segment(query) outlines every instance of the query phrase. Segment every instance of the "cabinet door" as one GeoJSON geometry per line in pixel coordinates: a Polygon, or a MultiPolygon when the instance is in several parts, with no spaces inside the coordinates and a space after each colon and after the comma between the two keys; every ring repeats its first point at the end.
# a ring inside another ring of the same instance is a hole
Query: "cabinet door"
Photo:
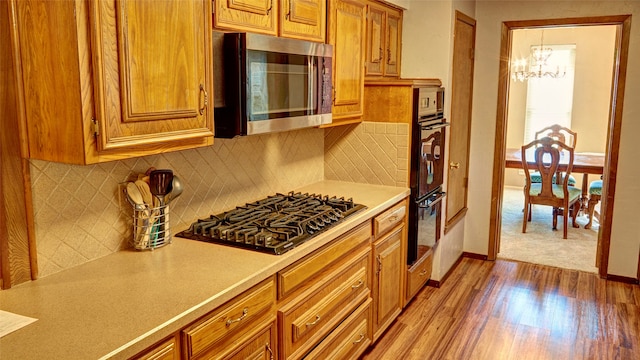
{"type": "Polygon", "coordinates": [[[329,2],[330,10],[329,43],[334,46],[333,71],[334,101],[332,110],[334,123],[340,123],[340,119],[361,117],[363,112],[364,71],[365,33],[366,25],[365,4],[356,0],[337,0],[329,2]]]}
{"type": "Polygon", "coordinates": [[[321,42],[325,42],[326,26],[326,0],[281,0],[280,29],[280,36],[321,42]]]}
{"type": "Polygon", "coordinates": [[[214,27],[219,28],[242,31],[248,31],[273,35],[277,35],[277,21],[278,0],[216,0],[214,3],[214,27]]]}
{"type": "Polygon", "coordinates": [[[405,267],[403,263],[403,242],[406,237],[406,228],[403,224],[378,241],[374,246],[374,275],[373,297],[374,303],[373,322],[374,342],[390,324],[401,311],[403,298],[402,289],[402,284],[403,274],[405,267]]]}
{"type": "Polygon", "coordinates": [[[92,2],[95,89],[96,93],[96,113],[99,125],[98,150],[122,149],[126,147],[146,145],[166,146],[166,142],[211,137],[213,133],[213,113],[208,106],[212,80],[210,15],[206,11],[210,9],[208,0],[171,1],[121,0],[92,2]]]}
{"type": "Polygon", "coordinates": [[[475,33],[475,20],[459,12],[456,12],[455,33],[454,42],[451,102],[451,142],[449,146],[449,165],[447,189],[446,224],[445,233],[465,215],[467,207],[468,173],[469,169],[471,116],[473,88],[475,33]]]}
{"type": "Polygon", "coordinates": [[[386,26],[386,54],[384,74],[386,76],[396,77],[400,75],[401,37],[402,33],[401,27],[402,21],[402,13],[399,11],[390,11],[387,13],[386,26]]]}
{"type": "Polygon", "coordinates": [[[365,70],[367,76],[382,76],[384,60],[386,58],[384,41],[385,39],[385,23],[385,12],[382,8],[369,4],[367,14],[367,39],[366,66],[365,70]]]}

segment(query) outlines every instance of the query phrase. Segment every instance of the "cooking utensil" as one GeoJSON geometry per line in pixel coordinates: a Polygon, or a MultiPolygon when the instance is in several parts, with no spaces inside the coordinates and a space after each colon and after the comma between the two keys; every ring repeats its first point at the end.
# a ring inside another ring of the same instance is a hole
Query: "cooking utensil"
{"type": "Polygon", "coordinates": [[[172,189],[165,199],[167,204],[168,204],[176,198],[180,196],[183,191],[183,186],[179,177],[175,175],[174,174],[172,181],[172,189]]]}
{"type": "Polygon", "coordinates": [[[148,183],[141,179],[139,179],[134,182],[140,193],[145,204],[146,204],[151,207],[153,206],[153,196],[150,190],[150,187],[148,183]]]}
{"type": "Polygon", "coordinates": [[[160,206],[164,206],[165,202],[165,196],[172,191],[172,186],[173,174],[172,170],[164,169],[160,170],[152,170],[149,176],[150,183],[149,185],[151,194],[155,195],[160,201],[160,206]]]}
{"type": "MultiPolygon", "coordinates": [[[[152,170],[149,175],[150,187],[150,192],[158,198],[159,202],[159,209],[160,213],[157,221],[158,229],[157,233],[162,235],[163,239],[165,236],[165,226],[166,222],[165,213],[165,196],[172,191],[172,186],[173,174],[172,170],[166,169],[152,170]]],[[[155,243],[156,239],[155,237],[153,241],[155,243]]]]}
{"type": "Polygon", "coordinates": [[[147,239],[148,235],[147,234],[150,230],[151,226],[149,222],[149,219],[151,215],[151,210],[149,206],[145,201],[143,196],[138,186],[132,182],[128,182],[126,186],[126,194],[129,201],[135,208],[135,227],[136,233],[134,238],[135,244],[141,244],[142,247],[146,246],[147,239]]]}

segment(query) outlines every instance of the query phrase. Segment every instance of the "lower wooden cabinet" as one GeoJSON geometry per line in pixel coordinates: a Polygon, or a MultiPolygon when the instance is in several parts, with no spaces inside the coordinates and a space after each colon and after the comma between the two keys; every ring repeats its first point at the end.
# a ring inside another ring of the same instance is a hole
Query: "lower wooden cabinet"
{"type": "Polygon", "coordinates": [[[426,255],[419,258],[418,262],[408,269],[407,274],[407,280],[406,303],[408,303],[428,281],[431,277],[433,260],[433,251],[431,249],[426,255]]]}
{"type": "Polygon", "coordinates": [[[372,342],[372,335],[370,319],[371,317],[371,299],[369,299],[356,310],[315,348],[304,359],[330,360],[328,359],[354,359],[363,354],[366,349],[372,342]]]}
{"type": "Polygon", "coordinates": [[[159,344],[151,347],[141,354],[134,357],[133,359],[138,360],[180,360],[180,354],[178,345],[179,343],[178,337],[179,336],[175,335],[170,338],[163,341],[159,344]]]}
{"type": "Polygon", "coordinates": [[[247,337],[248,331],[265,320],[272,321],[274,317],[275,291],[275,282],[273,276],[267,280],[257,285],[229,302],[182,331],[184,344],[184,354],[186,359],[199,358],[211,359],[216,358],[226,358],[221,355],[230,352],[244,345],[237,339],[247,337]]]}
{"type": "Polygon", "coordinates": [[[364,248],[348,261],[335,268],[322,279],[318,280],[315,285],[292,299],[278,310],[278,319],[280,327],[280,351],[282,359],[299,359],[319,343],[329,334],[361,304],[370,297],[369,283],[368,279],[370,259],[370,252],[369,248],[364,248]]]}
{"type": "Polygon", "coordinates": [[[197,358],[202,359],[245,360],[271,360],[278,359],[277,352],[277,341],[276,322],[271,320],[267,325],[255,327],[256,331],[253,331],[253,328],[248,332],[234,339],[226,348],[220,349],[213,349],[197,358]]]}
{"type": "Polygon", "coordinates": [[[407,295],[423,285],[422,278],[431,267],[429,262],[422,263],[406,276],[406,256],[407,240],[406,221],[408,200],[406,199],[383,211],[376,217],[365,221],[321,248],[283,269],[201,318],[166,340],[141,353],[136,359],[352,359],[359,357],[389,326],[401,312],[407,295]]]}
{"type": "Polygon", "coordinates": [[[374,342],[402,311],[404,298],[403,287],[402,287],[405,269],[403,251],[404,250],[403,241],[406,241],[406,227],[402,224],[390,232],[390,233],[374,243],[374,261],[373,294],[374,303],[373,316],[374,342]]]}

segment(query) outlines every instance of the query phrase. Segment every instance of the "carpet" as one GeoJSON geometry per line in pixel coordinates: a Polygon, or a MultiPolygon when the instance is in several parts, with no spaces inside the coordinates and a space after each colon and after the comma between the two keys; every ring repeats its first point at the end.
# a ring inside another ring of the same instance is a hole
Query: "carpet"
{"type": "Polygon", "coordinates": [[[501,240],[498,258],[514,260],[588,272],[597,273],[598,269],[595,265],[597,239],[599,228],[599,223],[595,219],[591,229],[584,229],[584,225],[589,221],[587,216],[580,216],[575,220],[581,228],[573,228],[569,219],[568,239],[563,239],[562,217],[558,217],[558,231],[552,231],[552,208],[548,206],[534,205],[532,211],[532,220],[527,226],[527,232],[522,234],[522,226],[524,199],[523,190],[519,187],[505,187],[503,199],[501,240]]]}

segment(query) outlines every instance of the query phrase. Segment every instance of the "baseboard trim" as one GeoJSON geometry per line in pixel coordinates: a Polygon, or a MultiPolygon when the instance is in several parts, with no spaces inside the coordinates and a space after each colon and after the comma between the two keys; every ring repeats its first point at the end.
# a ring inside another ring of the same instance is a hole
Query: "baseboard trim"
{"type": "Polygon", "coordinates": [[[488,258],[488,256],[483,254],[472,253],[468,252],[463,252],[461,257],[465,257],[473,259],[483,260],[487,260],[488,258]]]}
{"type": "Polygon", "coordinates": [[[640,284],[640,283],[639,279],[628,277],[616,275],[607,274],[606,279],[606,280],[619,282],[637,285],[640,284]]]}
{"type": "Polygon", "coordinates": [[[446,281],[446,280],[455,268],[459,265],[462,260],[463,256],[463,252],[458,258],[443,277],[442,278],[441,280],[434,280],[430,279],[426,285],[438,288],[446,281]]]}

